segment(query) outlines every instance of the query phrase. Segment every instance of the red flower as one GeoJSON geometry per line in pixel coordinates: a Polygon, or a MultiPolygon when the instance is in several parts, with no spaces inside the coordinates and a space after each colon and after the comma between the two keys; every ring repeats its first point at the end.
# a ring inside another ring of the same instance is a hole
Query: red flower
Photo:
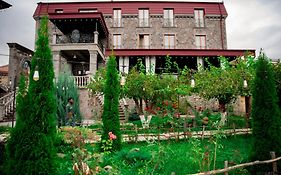
{"type": "Polygon", "coordinates": [[[155,115],[157,113],[153,110],[150,111],[150,112],[155,115]]]}
{"type": "Polygon", "coordinates": [[[110,141],[111,140],[115,140],[117,138],[116,135],[115,135],[111,132],[109,132],[108,134],[109,136],[110,141]]]}
{"type": "Polygon", "coordinates": [[[180,113],[176,113],[173,115],[177,118],[180,118],[180,113]]]}
{"type": "Polygon", "coordinates": [[[160,109],[160,107],[158,107],[155,109],[159,111],[160,109]]]}

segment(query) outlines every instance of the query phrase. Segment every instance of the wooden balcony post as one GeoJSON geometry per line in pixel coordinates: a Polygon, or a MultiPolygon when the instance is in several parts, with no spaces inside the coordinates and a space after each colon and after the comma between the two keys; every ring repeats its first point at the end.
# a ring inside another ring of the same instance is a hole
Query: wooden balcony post
{"type": "Polygon", "coordinates": [[[94,75],[96,73],[97,69],[97,58],[98,52],[93,50],[88,52],[90,53],[90,69],[91,70],[89,70],[91,75],[94,75]]]}

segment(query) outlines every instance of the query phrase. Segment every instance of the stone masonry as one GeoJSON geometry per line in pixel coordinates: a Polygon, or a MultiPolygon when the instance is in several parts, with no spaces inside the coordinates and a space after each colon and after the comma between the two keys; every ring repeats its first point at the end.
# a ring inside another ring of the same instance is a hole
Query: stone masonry
{"type": "Polygon", "coordinates": [[[151,13],[149,21],[150,21],[149,27],[139,27],[138,20],[138,15],[129,15],[123,14],[122,19],[123,24],[121,25],[124,27],[113,27],[113,20],[112,15],[105,15],[105,20],[111,35],[109,38],[110,48],[112,47],[112,34],[121,34],[122,42],[122,48],[131,49],[138,49],[138,40],[139,34],[150,34],[150,49],[159,49],[163,48],[164,40],[164,34],[175,34],[176,41],[175,46],[176,49],[196,49],[195,42],[195,35],[206,35],[206,39],[207,49],[222,49],[222,41],[223,43],[223,49],[227,48],[226,32],[225,27],[225,18],[220,19],[220,16],[205,16],[205,27],[199,28],[195,26],[194,15],[175,15],[174,22],[175,23],[174,27],[163,27],[163,14],[156,15],[151,13]],[[221,31],[223,36],[221,39],[221,31]]]}

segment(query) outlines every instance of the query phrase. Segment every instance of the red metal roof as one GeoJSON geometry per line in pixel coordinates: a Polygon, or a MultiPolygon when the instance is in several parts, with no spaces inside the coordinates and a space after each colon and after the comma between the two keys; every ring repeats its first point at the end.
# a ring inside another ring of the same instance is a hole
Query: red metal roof
{"type": "Polygon", "coordinates": [[[101,12],[94,12],[90,13],[49,13],[49,19],[67,19],[80,18],[78,19],[83,18],[89,18],[98,19],[104,31],[106,36],[108,36],[109,32],[107,26],[106,28],[106,24],[103,16],[101,12]]]}
{"type": "Polygon", "coordinates": [[[2,65],[4,66],[0,66],[0,74],[3,75],[8,75],[9,65],[2,65]]]}
{"type": "MultiPolygon", "coordinates": [[[[247,52],[249,52],[255,55],[255,50],[231,50],[213,49],[117,49],[113,51],[116,56],[144,56],[148,55],[155,56],[164,56],[168,55],[173,56],[205,56],[203,57],[210,56],[234,56],[232,57],[242,56],[247,52]]],[[[107,51],[106,49],[106,56],[110,55],[112,52],[112,50],[108,49],[107,51]]]]}
{"type": "Polygon", "coordinates": [[[219,2],[175,2],[171,1],[167,2],[161,1],[156,2],[156,1],[152,2],[138,1],[126,1],[120,2],[72,2],[50,3],[39,3],[34,13],[34,17],[50,13],[55,13],[55,9],[63,9],[63,13],[70,13],[74,14],[79,12],[79,9],[96,9],[100,12],[104,14],[112,14],[114,8],[121,8],[123,14],[138,14],[138,8],[149,8],[151,14],[163,14],[163,8],[173,8],[175,14],[194,14],[194,9],[204,9],[206,15],[220,15],[227,16],[227,12],[223,3],[219,2]]]}

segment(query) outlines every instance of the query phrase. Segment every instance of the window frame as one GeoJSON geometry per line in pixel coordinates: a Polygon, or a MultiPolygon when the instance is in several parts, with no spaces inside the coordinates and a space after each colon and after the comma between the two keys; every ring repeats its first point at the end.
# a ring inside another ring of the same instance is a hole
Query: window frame
{"type": "Polygon", "coordinates": [[[115,27],[123,27],[122,16],[122,9],[120,8],[114,8],[113,11],[113,18],[112,16],[113,21],[112,26],[115,27]],[[117,17],[116,15],[117,13],[117,17]]]}
{"type": "Polygon", "coordinates": [[[64,13],[64,10],[62,9],[55,9],[55,13],[64,13]]]}
{"type": "Polygon", "coordinates": [[[149,49],[150,47],[150,34],[139,34],[138,37],[138,48],[141,49],[149,49]],[[144,36],[142,37],[143,39],[142,43],[141,41],[141,36],[144,36]],[[148,42],[146,45],[146,40],[148,42]],[[146,38],[147,36],[147,40],[146,38]]]}
{"type": "Polygon", "coordinates": [[[196,49],[207,49],[207,39],[206,35],[195,35],[195,41],[196,49]],[[199,44],[198,42],[199,40],[199,44]],[[203,46],[202,44],[203,42],[203,46]]]}
{"type": "Polygon", "coordinates": [[[139,27],[150,27],[150,17],[149,8],[139,8],[138,11],[138,21],[139,27]]]}
{"type": "Polygon", "coordinates": [[[77,10],[79,11],[77,12],[82,13],[94,13],[98,12],[98,9],[96,8],[82,8],[77,10]]]}
{"type": "Polygon", "coordinates": [[[205,27],[205,10],[202,8],[196,8],[195,7],[194,12],[195,26],[199,28],[201,28],[205,27]]]}
{"type": "Polygon", "coordinates": [[[163,45],[164,49],[175,49],[176,45],[176,35],[172,33],[166,33],[168,34],[164,34],[164,41],[163,45]],[[173,38],[173,42],[171,42],[172,40],[172,36],[173,38]],[[167,43],[166,45],[166,41],[168,41],[167,43]],[[167,39],[169,40],[166,40],[167,39]],[[171,44],[172,43],[174,44],[171,44]]]}
{"type": "Polygon", "coordinates": [[[163,26],[166,27],[174,27],[175,25],[174,10],[173,8],[164,8],[163,11],[163,26]],[[166,12],[168,13],[165,13],[166,12]],[[169,16],[166,16],[167,15],[169,16]]]}
{"type": "Polygon", "coordinates": [[[122,47],[122,34],[115,33],[117,34],[113,34],[112,39],[112,45],[113,49],[121,49],[122,47]]]}

